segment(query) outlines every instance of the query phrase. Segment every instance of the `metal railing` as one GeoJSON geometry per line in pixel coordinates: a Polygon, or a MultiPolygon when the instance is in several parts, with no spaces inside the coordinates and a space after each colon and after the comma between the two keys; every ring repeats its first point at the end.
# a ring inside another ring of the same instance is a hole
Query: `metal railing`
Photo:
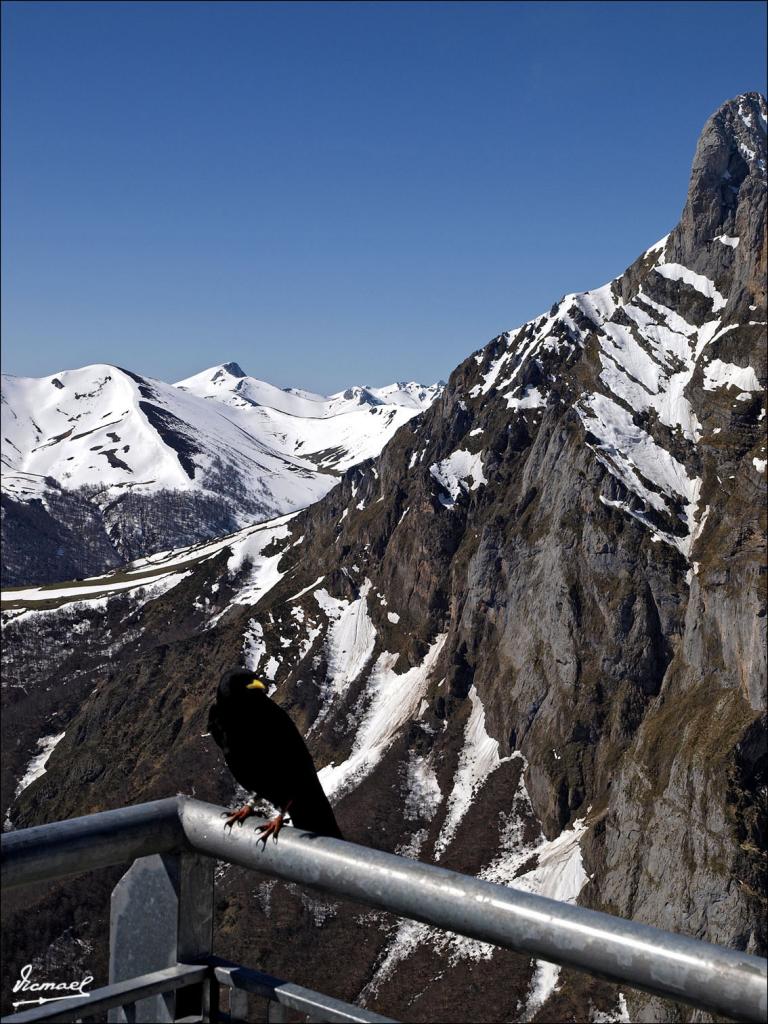
{"type": "Polygon", "coordinates": [[[743,953],[339,840],[283,829],[278,843],[261,844],[254,826],[224,830],[220,808],[183,796],[9,833],[2,837],[2,886],[7,887],[51,880],[128,861],[135,862],[113,891],[110,934],[110,984],[73,1008],[55,1010],[55,1004],[3,1018],[9,1022],[63,1019],[65,1014],[91,1016],[97,995],[112,1021],[220,1020],[219,990],[222,985],[264,996],[320,1020],[381,1021],[388,1019],[327,997],[212,958],[213,860],[221,860],[463,935],[740,1020],[765,1021],[767,1005],[766,960],[743,953]]]}
{"type": "Polygon", "coordinates": [[[190,1024],[194,1022],[227,1020],[229,1024],[247,1023],[249,1016],[246,995],[250,993],[266,1000],[269,1008],[268,1017],[270,1024],[277,1024],[284,1019],[284,1010],[290,1009],[305,1015],[312,1021],[345,1022],[352,1024],[398,1024],[388,1018],[297,985],[285,982],[263,973],[211,957],[206,964],[193,965],[181,964],[96,989],[80,999],[75,1006],[64,1000],[53,1000],[46,1006],[36,1007],[1,1018],[14,1024],[67,1021],[73,1018],[91,1018],[107,1010],[110,1019],[153,1022],[169,1019],[164,1015],[170,1005],[169,1000],[182,990],[195,997],[200,1011],[172,1018],[179,1024],[190,1024]],[[223,1017],[219,1004],[222,987],[229,990],[229,1013],[223,1017]]]}

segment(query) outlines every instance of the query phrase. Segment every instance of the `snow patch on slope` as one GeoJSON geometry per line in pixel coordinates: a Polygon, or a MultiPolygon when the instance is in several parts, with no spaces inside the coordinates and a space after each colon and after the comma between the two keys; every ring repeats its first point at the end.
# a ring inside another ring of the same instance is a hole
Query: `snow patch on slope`
{"type": "Polygon", "coordinates": [[[575,407],[585,429],[598,439],[596,444],[589,444],[601,463],[632,492],[640,497],[646,505],[659,512],[673,516],[675,511],[670,503],[680,502],[685,510],[683,514],[688,529],[687,536],[679,536],[660,529],[651,522],[643,511],[625,502],[615,502],[600,496],[604,504],[621,508],[653,530],[660,539],[675,546],[687,557],[693,544],[701,479],[697,477],[689,477],[685,467],[634,423],[629,413],[622,406],[603,395],[593,393],[575,407]],[[649,482],[659,488],[661,493],[649,487],[649,482]]]}
{"type": "Polygon", "coordinates": [[[322,785],[329,798],[338,798],[365,778],[385,754],[403,726],[414,717],[427,687],[432,670],[448,635],[442,633],[433,641],[422,663],[399,675],[393,670],[400,655],[384,651],[378,658],[371,671],[357,709],[359,724],[350,756],[340,764],[330,763],[318,773],[322,785]]]}
{"type": "Polygon", "coordinates": [[[406,771],[405,789],[406,788],[404,813],[406,820],[432,820],[443,798],[441,790],[430,757],[420,756],[411,750],[406,771]]]}
{"type": "Polygon", "coordinates": [[[243,648],[244,664],[246,668],[253,672],[257,671],[262,658],[266,652],[266,646],[263,639],[263,629],[261,625],[257,620],[253,619],[250,622],[245,634],[243,648]]]}
{"type": "MultiPolygon", "coordinates": [[[[567,903],[574,903],[588,879],[582,861],[580,842],[587,827],[583,819],[578,819],[571,829],[565,831],[554,840],[543,842],[535,851],[538,861],[536,868],[516,879],[515,885],[523,890],[567,903]]],[[[554,991],[560,974],[561,966],[537,959],[534,973],[521,1020],[529,1020],[544,1004],[554,991]]]]}
{"type": "Polygon", "coordinates": [[[430,466],[430,474],[447,493],[448,497],[441,495],[440,500],[445,507],[453,507],[460,493],[476,490],[479,486],[487,483],[482,466],[482,453],[473,454],[463,449],[458,449],[445,459],[430,466]]]}
{"type": "Polygon", "coordinates": [[[489,736],[485,727],[485,711],[474,684],[469,691],[471,709],[464,736],[464,745],[461,752],[452,790],[449,796],[446,817],[436,842],[434,851],[435,859],[438,862],[452,840],[461,821],[467,812],[476,793],[491,773],[509,758],[500,758],[498,741],[489,736]]]}
{"type": "Polygon", "coordinates": [[[65,735],[65,731],[43,737],[36,741],[39,751],[29,762],[22,777],[17,784],[14,794],[14,800],[30,785],[46,772],[46,765],[55,748],[65,735]]]}
{"type": "Polygon", "coordinates": [[[609,1012],[593,1010],[590,1017],[590,1024],[631,1024],[631,1020],[628,1009],[626,999],[622,992],[618,994],[617,1006],[615,1010],[609,1012]]]}
{"type": "Polygon", "coordinates": [[[349,685],[359,676],[373,653],[376,637],[376,630],[368,612],[367,600],[372,584],[367,578],[360,590],[359,597],[353,601],[334,598],[323,588],[314,591],[314,597],[329,622],[324,648],[327,667],[325,680],[322,688],[323,706],[310,731],[314,730],[324,719],[334,704],[346,691],[349,685]]]}
{"type": "Polygon", "coordinates": [[[750,366],[743,367],[714,358],[704,369],[704,381],[703,386],[704,390],[711,391],[724,387],[735,387],[744,392],[752,392],[762,390],[754,369],[750,366]]]}
{"type": "Polygon", "coordinates": [[[519,398],[512,397],[508,394],[505,395],[508,409],[518,410],[534,409],[546,406],[546,395],[543,395],[538,388],[532,387],[528,387],[519,398]]]}
{"type": "Polygon", "coordinates": [[[726,306],[726,300],[716,288],[714,282],[705,276],[698,274],[679,264],[673,263],[665,263],[653,269],[661,276],[671,281],[681,281],[711,300],[713,305],[713,311],[717,312],[726,306]]]}
{"type": "Polygon", "coordinates": [[[227,563],[227,570],[231,578],[245,569],[247,576],[232,599],[231,604],[254,604],[280,581],[285,574],[277,569],[283,554],[282,550],[270,556],[265,556],[262,551],[276,541],[286,539],[290,532],[290,526],[286,523],[271,530],[255,531],[232,542],[232,552],[227,563]]]}
{"type": "Polygon", "coordinates": [[[150,580],[116,581],[105,578],[102,583],[85,580],[75,583],[58,586],[43,586],[28,588],[14,588],[3,592],[2,598],[4,602],[14,603],[21,602],[41,602],[62,599],[88,603],[121,591],[151,588],[151,596],[159,596],[161,592],[171,589],[188,576],[190,573],[170,573],[153,576],[150,580]]]}

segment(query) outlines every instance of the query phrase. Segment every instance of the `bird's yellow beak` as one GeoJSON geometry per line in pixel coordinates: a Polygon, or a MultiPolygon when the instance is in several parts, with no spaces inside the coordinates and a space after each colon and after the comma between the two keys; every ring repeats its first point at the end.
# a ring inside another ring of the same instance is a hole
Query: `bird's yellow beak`
{"type": "Polygon", "coordinates": [[[258,679],[254,679],[251,683],[247,684],[246,689],[253,690],[265,690],[266,688],[265,684],[258,679]]]}

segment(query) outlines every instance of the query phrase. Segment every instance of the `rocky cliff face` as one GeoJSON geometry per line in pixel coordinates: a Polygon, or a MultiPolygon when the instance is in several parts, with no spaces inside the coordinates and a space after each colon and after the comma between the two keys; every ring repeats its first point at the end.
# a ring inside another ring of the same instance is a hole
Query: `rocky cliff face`
{"type": "MultiPolygon", "coordinates": [[[[347,472],[338,487],[310,510],[219,543],[125,570],[92,585],[7,595],[10,690],[5,805],[40,735],[61,735],[43,774],[10,803],[10,819],[18,826],[182,791],[223,802],[233,786],[204,728],[217,673],[241,659],[260,671],[305,732],[348,838],[750,951],[766,952],[763,801],[765,797],[765,320],[765,101],[752,93],[726,104],[706,124],[695,157],[688,200],[679,226],[607,286],[560,300],[548,313],[493,341],[456,368],[442,397],[424,415],[402,427],[377,459],[347,472]]],[[[703,1016],[498,951],[305,894],[229,870],[219,879],[218,951],[409,1020],[694,1020],[703,1016]],[[341,966],[327,979],[328,956],[341,966]]],[[[103,924],[102,894],[88,883],[86,924],[59,911],[51,940],[71,926],[93,936],[103,924]]],[[[20,916],[7,927],[28,944],[20,916]]]]}

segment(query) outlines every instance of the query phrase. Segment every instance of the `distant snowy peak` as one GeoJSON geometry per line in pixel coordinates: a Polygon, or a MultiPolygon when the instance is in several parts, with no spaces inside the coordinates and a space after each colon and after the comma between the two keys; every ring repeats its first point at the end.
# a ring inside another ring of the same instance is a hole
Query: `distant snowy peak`
{"type": "Polygon", "coordinates": [[[106,502],[130,492],[149,494],[161,491],[194,491],[242,504],[242,523],[283,514],[314,502],[331,488],[342,470],[376,455],[399,427],[427,407],[441,391],[441,386],[395,385],[379,389],[355,388],[326,397],[295,389],[284,390],[247,375],[238,364],[230,361],[172,385],[112,365],[97,364],[40,378],[2,377],[2,403],[4,492],[24,502],[39,499],[50,486],[68,490],[96,486],[106,502]]]}
{"type": "Polygon", "coordinates": [[[427,386],[414,382],[398,382],[383,388],[365,388],[368,392],[374,395],[382,404],[393,404],[417,409],[423,411],[431,406],[434,401],[442,394],[446,386],[444,381],[438,381],[437,383],[427,386]]]}
{"type": "Polygon", "coordinates": [[[443,381],[427,386],[414,382],[401,382],[378,388],[369,386],[354,386],[327,396],[296,388],[280,388],[246,374],[237,363],[229,362],[203,371],[177,383],[176,387],[205,398],[214,398],[240,408],[256,405],[263,406],[290,415],[313,419],[323,419],[353,411],[362,406],[399,406],[420,412],[428,408],[444,389],[443,381]]]}
{"type": "Polygon", "coordinates": [[[441,382],[427,386],[412,382],[401,382],[379,388],[357,386],[326,396],[295,388],[282,389],[245,374],[237,364],[228,363],[205,370],[174,385],[178,390],[214,405],[226,415],[235,417],[240,427],[258,436],[264,443],[288,456],[301,459],[320,472],[337,474],[368,458],[375,457],[399,428],[431,405],[443,392],[445,385],[441,382]]]}
{"type": "Polygon", "coordinates": [[[164,383],[109,365],[98,364],[37,379],[3,376],[3,460],[5,471],[12,480],[15,474],[51,479],[66,490],[96,484],[106,492],[119,487],[147,492],[192,488],[217,493],[221,476],[234,473],[254,499],[262,498],[273,512],[273,501],[301,508],[323,488],[312,487],[313,466],[265,443],[264,439],[246,433],[224,409],[164,383]]]}
{"type": "Polygon", "coordinates": [[[322,405],[328,400],[321,396],[316,396],[306,392],[285,390],[246,374],[237,363],[231,362],[209,368],[176,383],[176,388],[206,399],[213,399],[237,408],[263,406],[289,415],[310,418],[322,416],[322,405]]]}
{"type": "Polygon", "coordinates": [[[238,378],[243,378],[247,376],[238,363],[234,362],[224,363],[219,369],[219,372],[238,378]]]}

